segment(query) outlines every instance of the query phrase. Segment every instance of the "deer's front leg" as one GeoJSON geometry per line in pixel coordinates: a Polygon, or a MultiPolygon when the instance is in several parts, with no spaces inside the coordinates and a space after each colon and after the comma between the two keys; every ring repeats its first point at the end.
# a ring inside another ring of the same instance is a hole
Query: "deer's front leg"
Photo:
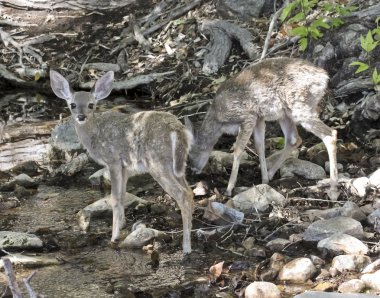
{"type": "Polygon", "coordinates": [[[125,222],[125,217],[123,203],[123,196],[125,196],[126,188],[126,172],[122,165],[116,164],[109,167],[111,182],[111,198],[110,202],[112,207],[113,212],[113,216],[112,235],[111,242],[118,242],[120,235],[120,231],[123,226],[125,222]]]}

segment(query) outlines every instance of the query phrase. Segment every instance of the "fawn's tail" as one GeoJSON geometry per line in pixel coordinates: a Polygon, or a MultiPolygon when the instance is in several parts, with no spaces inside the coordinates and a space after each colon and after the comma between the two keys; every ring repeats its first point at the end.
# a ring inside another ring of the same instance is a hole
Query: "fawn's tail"
{"type": "Polygon", "coordinates": [[[185,173],[187,157],[193,141],[193,134],[187,129],[183,131],[172,131],[170,135],[172,144],[173,167],[174,174],[178,177],[182,177],[185,173]]]}

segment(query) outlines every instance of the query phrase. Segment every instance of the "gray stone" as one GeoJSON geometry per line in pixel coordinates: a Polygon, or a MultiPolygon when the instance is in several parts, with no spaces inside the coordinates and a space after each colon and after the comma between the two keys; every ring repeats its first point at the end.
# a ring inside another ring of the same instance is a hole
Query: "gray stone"
{"type": "Polygon", "coordinates": [[[24,187],[28,188],[37,187],[38,185],[38,183],[32,178],[26,174],[23,173],[18,175],[14,178],[16,182],[16,184],[17,184],[24,187]]]}
{"type": "Polygon", "coordinates": [[[370,185],[377,187],[380,187],[380,169],[377,169],[376,171],[369,175],[369,181],[370,185]]]}
{"type": "Polygon", "coordinates": [[[329,237],[319,241],[317,247],[321,250],[326,250],[334,255],[345,254],[367,254],[368,248],[364,243],[352,236],[345,234],[340,233],[336,233],[329,237]]]}
{"type": "Polygon", "coordinates": [[[378,296],[376,295],[366,294],[362,294],[354,293],[356,294],[338,293],[321,292],[315,291],[310,291],[294,296],[294,298],[378,298],[378,296]]]}
{"type": "Polygon", "coordinates": [[[353,179],[351,183],[353,187],[353,189],[359,197],[364,197],[366,194],[367,187],[369,186],[370,182],[370,180],[366,177],[359,177],[361,178],[357,178],[353,179]]]}
{"type": "Polygon", "coordinates": [[[265,0],[219,0],[216,6],[219,14],[225,18],[237,17],[243,20],[248,20],[253,17],[258,18],[265,4],[265,0]]]}
{"type": "MultiPolygon", "coordinates": [[[[205,169],[205,172],[218,173],[224,173],[226,168],[231,168],[233,163],[233,153],[223,152],[225,151],[212,151],[210,155],[209,161],[205,169]]],[[[254,165],[253,161],[249,160],[249,155],[245,152],[243,152],[241,159],[240,166],[250,165],[254,165]]]]}
{"type": "Polygon", "coordinates": [[[339,292],[346,293],[358,293],[362,292],[365,288],[366,286],[364,282],[362,280],[358,279],[353,279],[348,281],[347,281],[339,285],[338,290],[339,292]]]}
{"type": "Polygon", "coordinates": [[[360,239],[363,238],[364,233],[361,223],[351,218],[345,217],[336,217],[331,219],[325,220],[319,220],[313,223],[308,227],[304,233],[304,241],[319,241],[328,237],[336,233],[344,233],[360,239]]]}
{"type": "Polygon", "coordinates": [[[51,134],[51,138],[48,140],[53,148],[60,151],[71,153],[71,155],[76,151],[80,150],[84,150],[84,149],[79,140],[76,133],[75,129],[74,124],[71,118],[69,119],[71,120],[57,125],[53,130],[51,134]]]}
{"type": "Polygon", "coordinates": [[[328,219],[340,216],[341,214],[341,208],[339,207],[334,207],[336,208],[324,209],[326,210],[320,209],[313,209],[307,210],[301,214],[308,217],[310,221],[314,221],[316,219],[328,219]]]}
{"type": "MultiPolygon", "coordinates": [[[[78,212],[77,215],[79,223],[79,227],[84,231],[88,231],[92,217],[97,217],[112,216],[112,208],[110,202],[110,195],[106,197],[101,199],[100,199],[93,203],[87,206],[83,209],[78,212]]],[[[146,201],[130,193],[126,193],[126,195],[123,199],[122,203],[125,209],[129,207],[138,205],[139,204],[147,204],[146,201]]]]}
{"type": "Polygon", "coordinates": [[[362,274],[369,273],[373,273],[378,270],[380,269],[380,259],[378,259],[376,260],[367,266],[363,269],[362,274]]]}
{"type": "MultiPolygon", "coordinates": [[[[59,265],[59,261],[55,258],[48,257],[44,256],[30,256],[21,254],[11,253],[13,254],[6,257],[11,261],[12,265],[21,265],[25,268],[33,268],[47,266],[55,265],[59,265]]],[[[0,259],[0,269],[4,267],[4,264],[2,259],[0,259]]]]}
{"type": "Polygon", "coordinates": [[[109,170],[105,168],[102,168],[90,176],[89,179],[92,185],[95,186],[106,186],[110,187],[111,186],[111,182],[109,170]]]}
{"type": "Polygon", "coordinates": [[[6,231],[0,231],[0,249],[18,249],[22,250],[41,248],[43,247],[43,242],[36,235],[18,232],[6,231]]]}
{"type": "Polygon", "coordinates": [[[298,282],[305,282],[311,278],[313,277],[316,272],[316,268],[312,262],[309,258],[298,258],[293,260],[286,264],[285,265],[281,270],[279,274],[279,278],[281,281],[298,282]]]}
{"type": "Polygon", "coordinates": [[[366,286],[377,291],[380,291],[380,270],[375,271],[377,272],[372,273],[368,273],[361,276],[361,280],[366,284],[366,286]]]}
{"type": "Polygon", "coordinates": [[[241,211],[245,213],[255,212],[257,210],[262,212],[268,209],[269,205],[284,206],[286,200],[285,197],[266,184],[260,184],[249,189],[233,197],[232,199],[234,207],[241,211]]]}
{"type": "Polygon", "coordinates": [[[303,160],[292,158],[288,158],[282,165],[280,169],[280,173],[281,177],[292,177],[296,175],[306,178],[306,179],[317,180],[325,178],[326,176],[325,170],[320,166],[311,162],[303,160]]]}
{"type": "Polygon", "coordinates": [[[370,264],[371,260],[368,256],[360,255],[341,255],[334,257],[332,261],[331,268],[329,269],[334,269],[341,273],[345,271],[360,271],[369,264],[370,264]]]}
{"type": "Polygon", "coordinates": [[[363,221],[366,219],[366,215],[364,213],[354,202],[348,201],[340,208],[340,212],[341,216],[350,217],[358,221],[363,221]]]}
{"type": "Polygon", "coordinates": [[[272,298],[281,298],[281,292],[277,287],[275,284],[269,282],[261,281],[256,281],[247,286],[245,290],[245,298],[255,298],[259,297],[272,298]]]}
{"type": "Polygon", "coordinates": [[[140,227],[128,235],[119,245],[120,248],[142,248],[142,247],[155,239],[158,240],[168,239],[171,237],[165,233],[161,231],[150,228],[140,227]]]}
{"type": "Polygon", "coordinates": [[[380,227],[379,223],[380,217],[380,208],[377,209],[367,216],[367,221],[370,225],[374,225],[375,228],[377,232],[380,232],[380,227]]]}
{"type": "Polygon", "coordinates": [[[281,238],[277,238],[270,241],[266,244],[266,248],[267,246],[271,251],[275,252],[279,252],[283,250],[285,247],[291,243],[289,240],[281,238]]]}

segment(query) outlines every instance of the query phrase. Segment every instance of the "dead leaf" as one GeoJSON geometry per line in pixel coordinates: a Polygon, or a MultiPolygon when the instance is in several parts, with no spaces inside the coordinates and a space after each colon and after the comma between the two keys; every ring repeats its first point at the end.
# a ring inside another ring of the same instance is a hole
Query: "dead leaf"
{"type": "Polygon", "coordinates": [[[209,271],[211,274],[212,279],[217,279],[222,274],[224,262],[223,260],[222,262],[220,262],[210,267],[209,271]]]}

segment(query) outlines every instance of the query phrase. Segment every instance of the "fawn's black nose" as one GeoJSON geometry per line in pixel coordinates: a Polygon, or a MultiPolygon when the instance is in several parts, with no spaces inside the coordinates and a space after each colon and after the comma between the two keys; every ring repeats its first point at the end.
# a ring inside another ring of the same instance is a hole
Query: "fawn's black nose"
{"type": "Polygon", "coordinates": [[[78,114],[77,118],[78,118],[79,121],[84,121],[86,118],[87,117],[83,114],[78,114]]]}

